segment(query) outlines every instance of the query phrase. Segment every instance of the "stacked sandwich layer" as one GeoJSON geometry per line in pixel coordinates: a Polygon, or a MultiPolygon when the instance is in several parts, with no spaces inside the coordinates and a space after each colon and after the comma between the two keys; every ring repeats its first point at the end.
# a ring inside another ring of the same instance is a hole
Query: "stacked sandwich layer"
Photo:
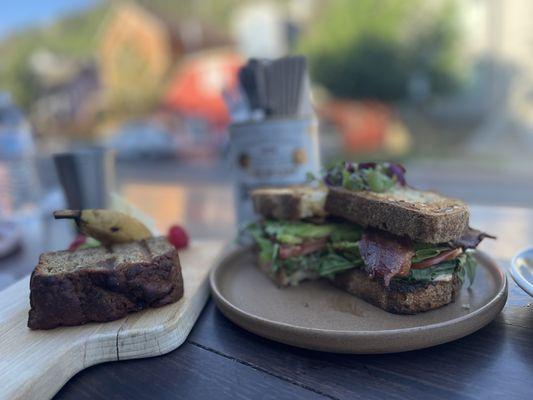
{"type": "Polygon", "coordinates": [[[281,285],[295,285],[305,279],[323,277],[332,278],[340,272],[354,268],[363,269],[372,277],[382,279],[385,286],[389,286],[392,279],[410,282],[426,282],[451,281],[455,272],[462,283],[467,276],[471,282],[474,278],[476,264],[470,247],[477,245],[481,234],[471,229],[460,241],[436,245],[411,242],[378,230],[365,230],[357,225],[333,220],[329,220],[319,224],[301,221],[294,222],[270,220],[266,220],[248,227],[259,249],[259,258],[262,268],[267,269],[272,276],[282,277],[281,285]],[[475,244],[466,242],[467,237],[476,236],[475,244]]]}
{"type": "Polygon", "coordinates": [[[475,248],[487,234],[468,228],[468,209],[464,203],[429,192],[420,192],[406,186],[403,167],[393,164],[353,164],[343,163],[330,169],[324,177],[328,187],[261,190],[253,194],[255,208],[265,219],[248,228],[259,249],[259,266],[280,285],[295,285],[306,279],[326,278],[343,289],[389,311],[401,313],[414,313],[433,309],[452,302],[464,281],[474,281],[476,264],[473,254],[475,248]],[[317,207],[316,199],[323,198],[324,208],[317,207]],[[316,200],[312,208],[307,203],[311,198],[316,200]]]}
{"type": "Polygon", "coordinates": [[[348,269],[362,266],[362,260],[359,253],[358,243],[361,238],[362,230],[356,225],[343,222],[331,221],[318,223],[299,221],[292,222],[271,220],[266,220],[250,227],[249,231],[252,235],[259,248],[259,262],[261,267],[281,285],[297,285],[301,280],[323,277],[333,278],[335,274],[348,269]]]}

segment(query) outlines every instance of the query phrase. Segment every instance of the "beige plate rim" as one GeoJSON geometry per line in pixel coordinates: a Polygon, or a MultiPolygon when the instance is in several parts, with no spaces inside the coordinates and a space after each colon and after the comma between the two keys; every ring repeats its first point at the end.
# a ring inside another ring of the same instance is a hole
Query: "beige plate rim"
{"type": "MultiPolygon", "coordinates": [[[[477,251],[478,261],[485,267],[495,271],[499,279],[497,292],[493,298],[484,305],[475,311],[466,315],[441,322],[422,326],[405,328],[381,330],[338,330],[307,327],[301,327],[261,317],[245,311],[231,303],[221,292],[218,283],[218,277],[225,266],[233,259],[251,250],[251,247],[239,247],[229,252],[211,271],[209,279],[212,293],[215,302],[224,315],[245,329],[250,330],[240,319],[242,319],[248,323],[255,323],[267,329],[278,329],[307,335],[314,334],[323,336],[325,340],[329,337],[344,338],[348,337],[356,339],[371,336],[377,338],[401,335],[403,336],[415,333],[426,332],[426,333],[459,325],[470,320],[474,321],[482,319],[486,321],[473,330],[463,329],[466,333],[457,335],[456,339],[474,332],[487,324],[501,311],[507,299],[508,283],[506,275],[498,266],[496,262],[483,252],[477,251]],[[486,319],[487,315],[491,318],[486,319]]],[[[284,341],[274,337],[266,332],[262,335],[260,330],[254,329],[254,333],[277,341],[284,341]]],[[[435,345],[449,341],[441,341],[435,340],[435,345]]],[[[301,347],[317,349],[319,348],[302,345],[301,347]]]]}

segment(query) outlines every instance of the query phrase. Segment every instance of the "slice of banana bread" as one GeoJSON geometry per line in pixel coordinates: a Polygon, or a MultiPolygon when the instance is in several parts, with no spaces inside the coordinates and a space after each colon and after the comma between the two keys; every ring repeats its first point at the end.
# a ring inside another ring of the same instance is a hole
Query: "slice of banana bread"
{"type": "Polygon", "coordinates": [[[180,264],[177,250],[163,236],[135,242],[115,245],[109,249],[101,247],[73,251],[61,251],[42,254],[30,280],[30,306],[28,327],[32,329],[50,329],[59,326],[81,325],[92,321],[103,322],[118,319],[131,312],[150,307],[157,307],[175,302],[183,296],[183,283],[180,264]]]}

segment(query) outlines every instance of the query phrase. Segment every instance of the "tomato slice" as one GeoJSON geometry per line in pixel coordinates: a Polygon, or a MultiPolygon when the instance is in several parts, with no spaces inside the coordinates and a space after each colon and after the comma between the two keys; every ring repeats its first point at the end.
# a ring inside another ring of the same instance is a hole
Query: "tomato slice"
{"type": "Polygon", "coordinates": [[[462,254],[463,251],[460,247],[455,249],[448,250],[441,253],[436,256],[411,265],[411,269],[424,269],[440,263],[446,261],[453,259],[462,254]]]}

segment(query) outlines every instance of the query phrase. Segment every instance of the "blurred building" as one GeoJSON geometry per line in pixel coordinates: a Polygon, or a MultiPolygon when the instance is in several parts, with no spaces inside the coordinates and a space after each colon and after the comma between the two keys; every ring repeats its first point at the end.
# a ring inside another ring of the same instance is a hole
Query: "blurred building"
{"type": "Polygon", "coordinates": [[[487,117],[474,138],[472,146],[479,149],[488,148],[496,148],[505,142],[514,142],[518,146],[533,143],[533,53],[530,48],[533,38],[533,26],[530,21],[532,2],[527,0],[515,0],[511,1],[497,0],[476,1],[472,0],[465,5],[465,25],[468,29],[469,45],[468,50],[472,58],[477,60],[475,81],[478,94],[477,101],[485,104],[487,117]]]}
{"type": "Polygon", "coordinates": [[[434,103],[430,109],[431,115],[439,126],[451,125],[455,130],[458,125],[472,129],[474,133],[469,141],[469,151],[484,153],[502,152],[512,147],[519,150],[525,144],[533,144],[533,53],[530,48],[533,38],[533,26],[530,21],[532,3],[528,0],[465,0],[458,3],[462,36],[461,47],[462,65],[467,74],[467,84],[458,94],[434,103]]]}
{"type": "Polygon", "coordinates": [[[286,14],[279,4],[272,2],[250,2],[236,10],[233,20],[233,29],[239,50],[244,55],[248,57],[271,58],[276,58],[285,55],[288,51],[288,43],[287,20],[286,14]]]}
{"type": "Polygon", "coordinates": [[[99,54],[99,67],[106,100],[113,105],[133,109],[146,102],[150,104],[159,97],[168,76],[176,62],[185,54],[204,48],[228,43],[226,36],[212,31],[198,21],[171,21],[156,10],[142,6],[134,2],[125,2],[118,4],[111,9],[100,39],[99,54]]]}
{"type": "Polygon", "coordinates": [[[183,47],[174,31],[151,13],[134,3],[124,3],[119,5],[112,10],[100,41],[99,58],[99,66],[106,96],[114,101],[124,101],[129,98],[143,97],[151,92],[156,91],[175,58],[180,56],[183,51],[183,47]]]}
{"type": "Polygon", "coordinates": [[[317,0],[288,0],[284,2],[263,0],[255,2],[244,2],[241,6],[236,8],[232,17],[232,30],[238,51],[245,57],[270,58],[276,58],[284,56],[297,49],[297,43],[300,26],[309,23],[313,16],[317,0]]]}
{"type": "Polygon", "coordinates": [[[65,132],[69,133],[73,131],[82,132],[91,127],[97,115],[101,110],[99,76],[97,66],[92,60],[81,59],[56,55],[43,49],[34,54],[30,60],[30,66],[36,85],[39,89],[39,95],[32,108],[32,119],[39,132],[46,131],[60,133],[65,132]]]}

